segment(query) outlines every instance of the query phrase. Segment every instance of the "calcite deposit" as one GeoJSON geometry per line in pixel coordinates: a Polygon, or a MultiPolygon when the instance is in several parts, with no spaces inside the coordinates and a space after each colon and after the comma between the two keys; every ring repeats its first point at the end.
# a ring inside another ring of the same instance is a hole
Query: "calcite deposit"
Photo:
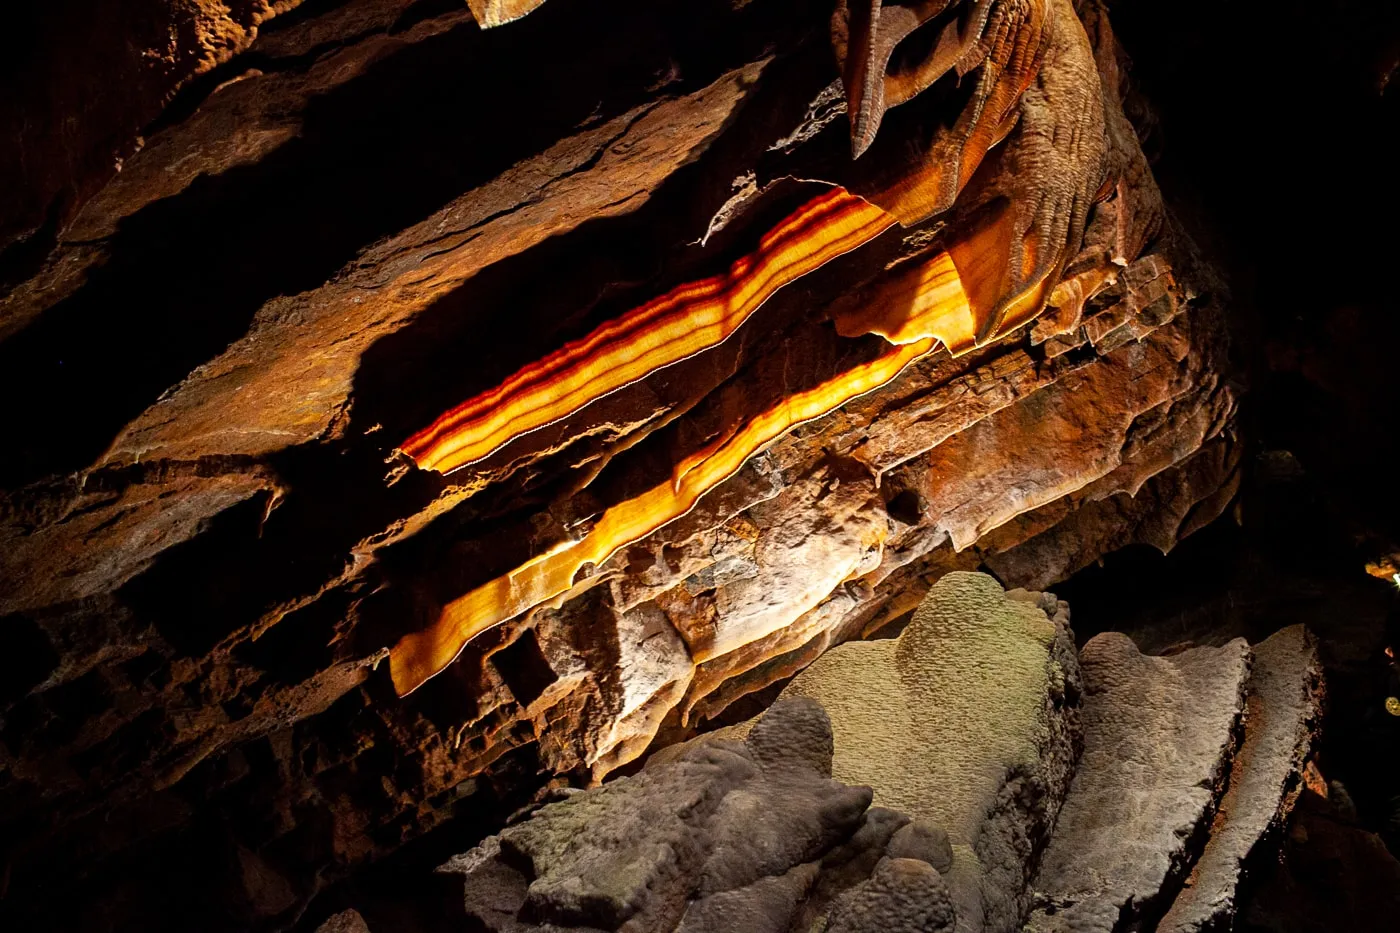
{"type": "MultiPolygon", "coordinates": [[[[0,827],[9,889],[2,908],[20,918],[59,902],[78,919],[151,929],[155,889],[228,907],[217,920],[232,929],[288,926],[326,885],[460,817],[493,822],[545,783],[588,786],[706,725],[738,700],[799,672],[829,648],[900,619],[949,571],[991,568],[1006,585],[1043,588],[1133,542],[1168,549],[1230,505],[1240,462],[1222,285],[1165,208],[1128,115],[1125,61],[1100,0],[807,5],[780,0],[590,3],[329,0],[320,3],[136,4],[119,30],[98,17],[54,38],[47,110],[20,96],[22,132],[4,134],[0,241],[0,427],[0,614],[8,637],[0,664],[0,827]],[[451,453],[435,443],[483,398],[507,414],[499,434],[451,453]],[[801,212],[826,198],[866,219],[847,241],[801,212]],[[527,391],[576,363],[578,398],[527,391]],[[99,47],[81,87],[53,76],[99,47]],[[65,115],[63,132],[30,132],[40,111],[65,115]],[[187,851],[219,852],[217,867],[194,873],[187,851]]],[[[896,866],[865,889],[872,899],[921,879],[896,866]]]]}
{"type": "Polygon", "coordinates": [[[1251,653],[1241,638],[1219,648],[1195,648],[1169,658],[1144,657],[1126,636],[1110,632],[1091,640],[1080,655],[1084,679],[1084,752],[1073,784],[1059,814],[1055,834],[1033,886],[1044,905],[1029,923],[1033,930],[1115,931],[1125,922],[1145,923],[1144,913],[1169,895],[1168,883],[1192,858],[1193,838],[1203,834],[1226,782],[1236,734],[1243,716],[1251,653]]]}
{"type": "Polygon", "coordinates": [[[979,933],[1228,929],[1247,859],[1260,866],[1274,851],[1264,836],[1284,824],[1298,799],[1320,709],[1321,680],[1311,635],[1299,625],[1284,629],[1252,649],[1241,640],[1164,657],[1145,656],[1121,633],[1091,638],[1078,658],[1067,631],[1068,607],[1051,594],[1003,591],[989,576],[951,573],[933,587],[899,638],[839,646],[801,673],[765,714],[663,749],[638,773],[519,814],[512,825],[437,869],[455,879],[452,922],[497,933],[614,930],[643,933],[746,931],[750,933],[979,933]]]}
{"type": "Polygon", "coordinates": [[[1008,595],[987,575],[955,572],[942,578],[930,591],[898,639],[847,643],[828,652],[795,678],[782,695],[812,697],[829,710],[837,743],[833,775],[844,782],[871,785],[877,804],[908,813],[946,831],[955,857],[948,878],[957,912],[957,931],[1014,933],[1027,912],[1025,891],[1034,856],[1043,846],[1070,785],[1081,739],[1079,718],[1080,676],[1066,609],[1052,597],[1018,591],[1008,595]]]}

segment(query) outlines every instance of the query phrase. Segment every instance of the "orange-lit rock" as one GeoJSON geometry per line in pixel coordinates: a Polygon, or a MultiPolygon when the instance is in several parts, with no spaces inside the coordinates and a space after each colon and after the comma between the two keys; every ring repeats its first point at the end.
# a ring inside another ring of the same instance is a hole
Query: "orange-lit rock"
{"type": "MultiPolygon", "coordinates": [[[[808,390],[789,396],[722,438],[678,462],[669,481],[607,510],[580,541],[565,541],[506,574],[449,603],[429,630],[405,636],[390,655],[394,681],[400,694],[410,693],[450,664],[473,638],[518,614],[569,592],[584,567],[600,565],[614,554],[689,512],[702,496],[736,473],[748,459],[796,426],[823,416],[894,379],[907,365],[942,346],[959,355],[973,348],[979,328],[950,255],[940,253],[902,273],[878,300],[846,312],[836,320],[838,333],[848,337],[877,334],[895,346],[891,351],[808,390]]],[[[775,271],[767,261],[737,264],[727,286],[717,279],[684,287],[666,299],[645,306],[557,355],[570,361],[574,372],[624,373],[600,385],[581,377],[577,400],[564,391],[529,392],[532,380],[548,381],[534,369],[523,371],[498,389],[449,413],[436,424],[440,447],[410,439],[405,452],[422,451],[420,465],[449,469],[469,454],[442,452],[458,442],[480,458],[510,438],[499,432],[533,430],[528,398],[575,408],[669,363],[646,359],[647,349],[667,346],[666,332],[674,315],[678,327],[707,317],[707,305],[714,305],[716,320],[730,307],[748,308],[750,301],[727,301],[729,295],[744,293],[745,275],[781,286],[801,273],[775,271]],[[463,416],[483,411],[482,441],[461,437],[471,425],[463,416]],[[632,369],[612,360],[636,360],[632,369]]],[[[818,248],[794,258],[795,244],[781,249],[787,230],[805,230],[809,237],[842,245],[875,236],[889,225],[861,201],[853,203],[840,191],[813,202],[764,239],[776,265],[785,258],[802,266],[827,252],[818,248]],[[824,223],[818,211],[846,205],[857,223],[843,224],[840,215],[824,223]]],[[[809,592],[812,605],[829,592],[829,586],[809,592]]],[[[673,355],[702,348],[688,341],[673,355]]],[[[552,368],[548,359],[538,369],[552,368]]]]}
{"type": "MultiPolygon", "coordinates": [[[[524,611],[568,592],[584,566],[601,564],[621,548],[635,542],[691,511],[700,497],[736,473],[750,457],[794,427],[827,414],[848,401],[888,383],[913,360],[933,350],[933,338],[926,338],[896,349],[815,389],[792,395],[775,408],[757,414],[730,437],[678,463],[669,482],[607,510],[581,541],[565,543],[447,605],[440,619],[427,632],[408,635],[392,650],[391,663],[396,687],[402,695],[412,691],[455,659],[471,639],[524,611]]],[[[814,604],[826,595],[822,588],[808,591],[808,600],[814,604]]]]}
{"type": "Polygon", "coordinates": [[[463,814],[507,813],[541,781],[594,782],[808,664],[830,645],[873,631],[911,609],[937,575],[987,565],[1011,583],[1048,586],[1113,549],[1144,541],[1165,549],[1228,506],[1240,473],[1220,290],[1165,212],[1121,103],[1121,72],[1106,19],[1095,3],[965,3],[969,65],[955,94],[956,67],[915,94],[895,67],[875,142],[855,161],[824,8],[766,2],[624,0],[604,17],[592,3],[475,4],[483,22],[537,7],[524,20],[485,30],[464,6],[348,0],[273,18],[249,48],[146,128],[143,147],[22,255],[6,252],[0,311],[0,386],[15,403],[0,411],[0,610],[8,630],[0,696],[0,817],[11,873],[6,904],[129,864],[196,829],[218,835],[243,886],[274,891],[229,923],[270,926],[341,874],[463,814]],[[469,398],[471,415],[404,444],[469,398]],[[830,224],[802,225],[815,197],[830,224]],[[456,448],[453,431],[469,422],[482,432],[456,448]]]}
{"type": "MultiPolygon", "coordinates": [[[[704,494],[735,474],[749,458],[799,424],[827,415],[848,402],[890,382],[910,363],[943,346],[955,357],[972,350],[988,322],[977,322],[950,254],[940,252],[927,261],[912,263],[878,293],[837,315],[837,332],[847,337],[877,334],[895,346],[891,351],[810,390],[785,398],[778,406],[757,415],[733,433],[682,460],[674,469],[670,481],[607,510],[580,541],[567,541],[446,605],[439,619],[427,631],[407,635],[390,654],[394,681],[400,694],[410,693],[453,661],[473,638],[520,613],[568,593],[586,567],[600,565],[614,554],[689,512],[704,494]]],[[[669,317],[653,312],[661,301],[637,310],[635,324],[625,318],[615,321],[616,339],[597,331],[589,340],[560,353],[577,361],[575,370],[609,372],[607,363],[586,354],[596,346],[620,358],[629,338],[647,347],[654,346],[651,327],[664,328],[669,317]]],[[[532,429],[509,416],[510,406],[487,408],[496,399],[513,396],[512,387],[529,384],[534,371],[523,371],[497,390],[444,416],[439,435],[448,439],[462,414],[482,409],[492,422],[519,431],[532,429]]],[[[777,244],[789,226],[814,228],[819,236],[830,228],[802,216],[820,205],[814,202],[764,240],[777,244]]],[[[425,449],[420,465],[450,469],[453,461],[414,439],[406,444],[406,452],[425,449]]],[[[682,288],[676,294],[697,296],[696,307],[708,296],[726,294],[715,281],[682,288]]],[[[888,225],[875,219],[856,226],[850,237],[875,235],[888,225]]],[[[485,457],[487,443],[503,444],[507,438],[482,432],[487,439],[471,450],[485,457]]],[[[755,272],[769,282],[790,281],[797,276],[755,272]]],[[[723,652],[711,646],[694,657],[699,663],[723,652]]],[[[640,368],[645,358],[639,351],[631,379],[650,374],[640,368]]],[[[831,585],[808,594],[813,605],[828,593],[831,585]]],[[[540,392],[540,400],[569,399],[567,394],[540,392]]],[[[613,389],[609,382],[589,387],[599,394],[613,389]]],[[[834,232],[847,242],[839,217],[834,232]]],[[[863,221],[869,210],[857,207],[853,213],[863,221]]],[[[818,200],[839,204],[838,195],[818,200]]],[[[994,329],[991,340],[1003,335],[994,329]]]]}
{"type": "Polygon", "coordinates": [[[777,290],[877,236],[896,223],[890,215],[838,188],[812,200],[763,237],[756,252],[738,259],[725,274],[682,286],[623,315],[518,372],[496,388],[465,401],[404,442],[402,449],[420,467],[445,473],[480,460],[514,439],[553,423],[650,374],[726,341],[777,290]]]}
{"type": "Polygon", "coordinates": [[[468,6],[479,24],[484,28],[499,26],[523,17],[541,5],[545,0],[469,0],[468,6]]]}

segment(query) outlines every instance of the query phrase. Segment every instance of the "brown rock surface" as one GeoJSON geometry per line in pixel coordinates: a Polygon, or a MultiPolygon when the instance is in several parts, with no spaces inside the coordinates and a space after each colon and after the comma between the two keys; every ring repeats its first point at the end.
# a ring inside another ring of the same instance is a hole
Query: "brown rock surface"
{"type": "Polygon", "coordinates": [[[361,914],[352,909],[334,915],[318,927],[316,933],[371,933],[361,914]]]}
{"type": "MultiPolygon", "coordinates": [[[[987,90],[1007,118],[995,127],[960,125],[962,101],[938,81],[885,115],[875,144],[853,164],[825,11],[769,0],[622,4],[603,17],[589,4],[441,4],[431,0],[346,0],[314,4],[177,5],[161,12],[194,25],[118,43],[154,21],[81,20],[35,121],[42,133],[4,136],[0,166],[25,165],[0,241],[0,389],[15,403],[0,411],[0,617],[10,635],[0,668],[0,832],[17,916],[54,893],[129,884],[149,893],[146,862],[193,880],[168,886],[197,904],[262,878],[256,917],[219,915],[232,928],[289,922],[324,883],[465,813],[493,813],[546,780],[593,782],[809,664],[827,648],[901,617],[946,572],[989,565],[1009,583],[1044,587],[1112,550],[1141,540],[1165,549],[1225,509],[1236,484],[1235,389],[1228,381],[1222,289],[1166,215],[1121,105],[1118,49],[1099,5],[1055,2],[1045,68],[1027,71],[1027,93],[987,90]],[[831,321],[891,302],[906,271],[991,229],[1001,236],[987,269],[963,266],[989,325],[1008,333],[959,357],[935,351],[880,388],[785,434],[673,523],[577,575],[573,588],[477,639],[450,669],[408,700],[394,698],[383,659],[402,635],[429,625],[447,602],[587,529],[601,512],[665,478],[675,463],[785,399],[872,360],[883,338],[840,336],[831,321]],[[413,469],[394,453],[404,439],[461,400],[648,299],[727,267],[796,204],[833,183],[889,202],[908,223],[778,293],[724,345],[653,374],[449,477],[413,469]],[[954,145],[978,156],[950,175],[934,154],[954,145]],[[187,846],[225,854],[206,872],[181,856],[187,846]],[[84,116],[61,133],[48,111],[84,116]],[[74,68],[90,44],[105,56],[74,68]]],[[[1010,26],[989,62],[1031,40],[1010,26]]],[[[130,927],[155,896],[122,895],[130,927]]]]}

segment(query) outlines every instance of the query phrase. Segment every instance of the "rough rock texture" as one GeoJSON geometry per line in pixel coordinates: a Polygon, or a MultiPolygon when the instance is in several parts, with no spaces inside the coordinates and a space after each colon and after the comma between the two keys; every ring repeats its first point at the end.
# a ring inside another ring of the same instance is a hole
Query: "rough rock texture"
{"type": "Polygon", "coordinates": [[[940,872],[917,854],[905,830],[916,828],[923,839],[935,834],[904,816],[870,806],[871,790],[831,781],[832,737],[830,724],[819,703],[800,698],[780,701],[755,724],[744,742],[713,741],[695,744],[669,761],[652,764],[635,776],[549,804],[438,870],[461,875],[468,919],[500,933],[570,929],[654,931],[782,933],[811,926],[803,920],[831,909],[827,930],[874,931],[878,922],[894,922],[889,931],[951,929],[952,905],[940,872]]]}
{"type": "MultiPolygon", "coordinates": [[[[468,919],[491,931],[624,930],[634,933],[752,931],[756,933],[1018,931],[1207,931],[1230,927],[1246,864],[1285,900],[1309,896],[1274,856],[1299,793],[1322,698],[1319,665],[1312,637],[1300,625],[1283,629],[1251,651],[1242,640],[1165,657],[1144,656],[1121,634],[1098,635],[1083,649],[1084,754],[1077,760],[1046,744],[1052,709],[1015,708],[1018,688],[1053,692],[1079,676],[1069,648],[1069,666],[1058,670],[1046,647],[1055,629],[1037,606],[1064,607],[1036,594],[1005,594],[981,574],[952,574],[935,586],[900,639],[842,645],[808,668],[763,716],[671,747],[651,757],[639,773],[540,807],[438,870],[460,878],[468,919]],[[1038,658],[1037,678],[1018,671],[1018,655],[1027,649],[1038,658]],[[867,808],[873,800],[908,808],[918,818],[884,807],[867,808]],[[1022,890],[1038,862],[1033,902],[1022,890]],[[833,705],[829,716],[808,691],[833,705]]],[[[1332,832],[1305,857],[1356,861],[1359,870],[1384,875],[1388,863],[1353,835],[1332,832]]],[[[1289,845],[1304,844],[1312,807],[1306,806],[1289,845]]]]}
{"type": "Polygon", "coordinates": [[[955,928],[952,906],[947,886],[939,872],[925,862],[907,858],[887,858],[880,861],[870,879],[841,895],[834,904],[825,929],[830,933],[951,933],[955,928]]]}
{"type": "Polygon", "coordinates": [[[190,927],[181,910],[235,930],[289,924],[323,884],[462,815],[496,814],[548,780],[592,783],[806,665],[827,648],[903,616],[943,573],[989,564],[1010,583],[1044,586],[1131,542],[1167,548],[1228,506],[1239,463],[1221,287],[1165,212],[1123,105],[1131,90],[1100,3],[996,4],[1009,17],[963,82],[990,103],[966,110],[953,70],[884,116],[875,143],[854,163],[826,8],[769,0],[545,4],[520,21],[482,30],[537,4],[327,0],[313,4],[168,4],[113,31],[105,19],[44,13],[44,36],[71,20],[81,41],[14,60],[53,106],[26,110],[41,133],[0,134],[0,169],[25,204],[0,212],[0,391],[17,402],[0,410],[0,626],[0,830],[10,882],[0,912],[28,919],[45,902],[72,911],[71,926],[190,927]],[[883,387],[786,433],[672,524],[580,572],[571,589],[469,644],[457,664],[406,701],[395,697],[383,661],[402,635],[431,625],[445,603],[586,531],[601,512],[666,478],[676,463],[786,398],[867,362],[888,345],[880,337],[843,338],[830,321],[899,302],[909,269],[985,235],[996,240],[975,298],[1001,337],[958,356],[931,352],[883,387]],[[889,233],[777,294],[729,342],[646,378],[450,477],[413,468],[394,451],[442,412],[629,309],[732,264],[798,202],[834,183],[923,218],[889,233]],[[991,80],[1006,55],[1032,45],[1046,54],[1017,58],[1016,86],[991,80]],[[1022,15],[1054,10],[1044,43],[1022,15]],[[237,904],[209,920],[207,903],[237,904]]]}
{"type": "Polygon", "coordinates": [[[1023,892],[1072,778],[1079,740],[1079,675],[1066,606],[1047,594],[1007,593],[986,575],[957,572],[944,577],[932,588],[898,639],[847,643],[826,653],[792,681],[782,695],[814,697],[829,710],[836,742],[833,774],[838,780],[871,785],[877,804],[903,811],[946,831],[953,851],[951,882],[960,931],[1013,931],[1028,912],[1023,892]]]}
{"type": "Polygon", "coordinates": [[[297,7],[302,0],[181,0],[127,4],[119,9],[90,0],[73,3],[36,5],[20,11],[9,32],[30,54],[22,56],[20,72],[27,79],[16,92],[0,96],[0,133],[8,142],[0,151],[0,176],[7,181],[0,193],[0,254],[13,247],[21,262],[51,246],[59,231],[72,222],[75,212],[142,147],[141,131],[159,115],[181,86],[227,62],[254,43],[262,24],[297,7]]]}
{"type": "MultiPolygon", "coordinates": [[[[1193,648],[1171,657],[1144,657],[1124,634],[1105,633],[1090,640],[1079,655],[1084,685],[1083,754],[1033,886],[1041,904],[1027,926],[1036,931],[1116,931],[1151,914],[1173,878],[1193,857],[1193,839],[1207,833],[1229,769],[1244,708],[1251,656],[1249,646],[1239,638],[1220,648],[1193,648]]],[[[1263,805],[1276,810],[1277,796],[1263,805]]]]}
{"type": "Polygon", "coordinates": [[[1306,629],[1298,624],[1280,631],[1254,647],[1245,716],[1244,738],[1232,762],[1228,786],[1210,829],[1210,837],[1184,886],[1157,927],[1160,933],[1192,933],[1227,928],[1235,915],[1235,898],[1245,860],[1267,832],[1278,833],[1303,788],[1301,774],[1321,719],[1321,669],[1314,643],[1306,629]]]}
{"type": "Polygon", "coordinates": [[[370,933],[368,926],[361,915],[357,911],[350,909],[333,916],[317,927],[316,933],[370,933]]]}

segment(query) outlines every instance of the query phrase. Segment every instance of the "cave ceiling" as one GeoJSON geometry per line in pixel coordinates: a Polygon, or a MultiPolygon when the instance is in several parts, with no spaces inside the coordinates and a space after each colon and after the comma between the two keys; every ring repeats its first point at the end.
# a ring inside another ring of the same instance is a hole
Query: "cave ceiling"
{"type": "Polygon", "coordinates": [[[1230,378],[1225,288],[1164,204],[1132,119],[1143,111],[1101,0],[982,0],[867,3],[439,0],[189,3],[91,17],[60,45],[91,60],[0,106],[11,133],[0,167],[19,180],[0,200],[0,436],[0,613],[12,634],[0,705],[0,824],[13,842],[15,880],[84,875],[207,812],[219,812],[237,849],[287,875],[288,899],[265,899],[260,920],[287,912],[328,880],[440,826],[476,795],[535,780],[598,781],[804,667],[829,647],[901,619],[943,573],[984,567],[1010,585],[1044,588],[1130,543],[1168,549],[1227,509],[1239,484],[1238,383],[1230,378]],[[31,114],[78,113],[59,131],[31,114]]]}

